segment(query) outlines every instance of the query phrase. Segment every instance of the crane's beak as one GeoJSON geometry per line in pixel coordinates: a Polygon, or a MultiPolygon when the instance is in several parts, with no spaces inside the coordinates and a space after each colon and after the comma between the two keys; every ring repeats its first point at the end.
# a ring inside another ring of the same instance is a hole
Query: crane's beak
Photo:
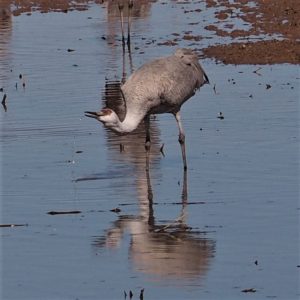
{"type": "Polygon", "coordinates": [[[98,117],[103,116],[103,114],[100,110],[100,112],[97,112],[85,111],[85,116],[92,118],[98,119],[98,117]]]}

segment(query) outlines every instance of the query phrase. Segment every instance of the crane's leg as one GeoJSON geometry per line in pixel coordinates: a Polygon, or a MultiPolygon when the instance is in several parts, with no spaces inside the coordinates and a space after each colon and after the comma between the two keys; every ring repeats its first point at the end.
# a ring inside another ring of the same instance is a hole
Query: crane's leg
{"type": "Polygon", "coordinates": [[[130,52],[130,37],[131,31],[130,33],[131,23],[131,13],[133,6],[133,0],[128,0],[128,28],[127,43],[128,49],[130,52]]]}
{"type": "Polygon", "coordinates": [[[183,206],[185,206],[187,204],[188,200],[188,195],[187,178],[187,173],[185,169],[183,176],[182,195],[181,193],[182,199],[181,197],[183,206]]]}
{"type": "Polygon", "coordinates": [[[151,144],[150,133],[150,117],[148,114],[144,119],[145,124],[146,138],[145,142],[146,158],[146,170],[149,170],[149,160],[151,144]]]}
{"type": "Polygon", "coordinates": [[[120,15],[121,29],[122,36],[122,40],[123,52],[125,49],[125,44],[124,29],[124,20],[123,13],[124,5],[122,3],[118,2],[118,6],[120,15]]]}
{"type": "Polygon", "coordinates": [[[178,141],[179,141],[181,147],[182,155],[183,160],[184,170],[187,170],[186,150],[185,149],[185,135],[182,124],[181,119],[180,113],[179,111],[175,113],[174,114],[174,115],[176,119],[178,125],[179,131],[179,137],[178,141]]]}

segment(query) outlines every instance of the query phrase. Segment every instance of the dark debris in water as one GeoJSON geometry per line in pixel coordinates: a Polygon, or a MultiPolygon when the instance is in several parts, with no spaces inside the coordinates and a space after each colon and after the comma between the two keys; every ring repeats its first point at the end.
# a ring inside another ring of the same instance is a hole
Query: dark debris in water
{"type": "Polygon", "coordinates": [[[222,112],[219,112],[218,116],[216,117],[219,118],[221,120],[225,119],[224,118],[224,116],[222,112]]]}
{"type": "Polygon", "coordinates": [[[160,148],[160,153],[161,153],[163,157],[165,157],[164,148],[164,142],[160,148]]]}
{"type": "Polygon", "coordinates": [[[109,211],[116,213],[120,213],[121,211],[121,209],[117,207],[118,208],[114,208],[109,211]]]}
{"type": "Polygon", "coordinates": [[[139,296],[140,300],[142,300],[144,299],[144,289],[145,288],[141,289],[140,294],[140,298],[139,296]]]}
{"type": "Polygon", "coordinates": [[[47,212],[47,214],[52,215],[56,215],[71,214],[79,214],[82,212],[78,210],[73,210],[75,211],[51,211],[47,212]]]}
{"type": "Polygon", "coordinates": [[[256,289],[252,288],[247,288],[249,289],[244,289],[240,292],[247,293],[255,293],[256,291],[256,289]]]}
{"type": "Polygon", "coordinates": [[[121,178],[125,175],[121,172],[118,172],[110,170],[102,173],[98,173],[78,178],[73,180],[73,182],[82,182],[86,181],[103,180],[107,180],[117,178],[121,178]]]}
{"type": "Polygon", "coordinates": [[[28,224],[0,224],[0,228],[8,228],[19,227],[28,226],[28,224]]]}
{"type": "Polygon", "coordinates": [[[5,95],[4,93],[2,100],[2,101],[1,103],[3,107],[5,112],[7,111],[6,101],[7,97],[6,93],[5,95]]]}

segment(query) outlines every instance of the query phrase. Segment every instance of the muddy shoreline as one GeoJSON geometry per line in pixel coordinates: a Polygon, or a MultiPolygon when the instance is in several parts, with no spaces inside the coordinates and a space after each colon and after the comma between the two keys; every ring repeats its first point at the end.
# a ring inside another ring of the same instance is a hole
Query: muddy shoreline
{"type": "MultiPolygon", "coordinates": [[[[208,9],[213,7],[217,9],[215,15],[217,22],[205,27],[206,30],[214,32],[217,36],[231,38],[231,42],[227,44],[212,45],[204,49],[201,49],[204,57],[212,58],[225,64],[274,64],[283,63],[300,64],[300,30],[299,25],[300,21],[300,2],[296,0],[284,0],[280,1],[264,0],[257,0],[253,1],[245,0],[240,0],[236,1],[232,4],[225,0],[206,0],[206,6],[208,9]],[[250,25],[247,31],[235,28],[234,22],[240,20],[250,25]]],[[[65,0],[37,0],[33,1],[25,0],[2,0],[0,6],[1,18],[7,18],[12,14],[15,16],[25,13],[30,14],[35,11],[39,11],[45,13],[52,11],[56,11],[66,13],[73,10],[84,10],[88,9],[90,3],[96,3],[101,4],[107,1],[99,0],[90,1],[84,0],[77,0],[72,2],[65,0]]],[[[201,40],[201,35],[194,40],[201,40]]],[[[184,2],[190,4],[192,0],[184,2]]]]}
{"type": "MultiPolygon", "coordinates": [[[[283,63],[300,64],[300,30],[299,25],[300,21],[300,2],[295,0],[284,0],[280,1],[262,0],[249,1],[247,0],[240,0],[233,4],[229,4],[228,1],[216,0],[207,0],[208,5],[220,8],[216,16],[220,21],[219,25],[225,20],[238,18],[251,25],[249,30],[225,30],[220,28],[221,26],[211,25],[205,29],[214,31],[217,36],[224,37],[231,37],[233,42],[228,45],[222,45],[212,46],[204,49],[204,56],[213,58],[226,64],[270,64],[283,63]],[[261,38],[261,41],[249,42],[247,38],[259,37],[259,35],[267,36],[268,40],[261,38]],[[246,41],[237,43],[235,41],[236,38],[245,38],[246,41]],[[254,2],[256,6],[248,6],[249,2],[254,2]],[[235,12],[240,10],[240,14],[235,12]]],[[[226,25],[230,29],[231,23],[226,25]]]]}

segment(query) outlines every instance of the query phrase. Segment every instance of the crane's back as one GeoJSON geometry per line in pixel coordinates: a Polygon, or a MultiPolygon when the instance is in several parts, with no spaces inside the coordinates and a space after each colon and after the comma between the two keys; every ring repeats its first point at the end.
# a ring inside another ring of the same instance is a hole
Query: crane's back
{"type": "Polygon", "coordinates": [[[159,113],[172,112],[180,109],[180,106],[195,93],[195,91],[208,81],[207,77],[199,62],[196,54],[191,49],[179,49],[171,56],[157,59],[145,64],[133,73],[122,87],[126,102],[127,110],[136,110],[146,111],[152,113],[159,113]]]}

